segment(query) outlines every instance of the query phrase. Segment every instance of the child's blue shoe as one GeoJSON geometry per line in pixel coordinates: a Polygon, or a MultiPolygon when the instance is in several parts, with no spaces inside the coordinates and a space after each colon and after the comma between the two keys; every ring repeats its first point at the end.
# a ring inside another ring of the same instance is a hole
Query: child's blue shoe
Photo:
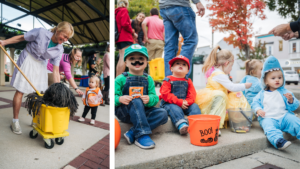
{"type": "Polygon", "coordinates": [[[144,149],[148,149],[156,147],[155,146],[155,144],[152,140],[149,135],[143,135],[141,136],[137,139],[135,140],[135,144],[139,147],[144,149]]]}
{"type": "Polygon", "coordinates": [[[127,131],[124,135],[125,139],[127,140],[128,144],[133,144],[135,139],[134,136],[134,134],[132,130],[127,131]]]}
{"type": "Polygon", "coordinates": [[[290,146],[291,144],[291,142],[286,140],[282,138],[279,138],[276,143],[277,147],[279,150],[283,150],[290,146]]]}
{"type": "Polygon", "coordinates": [[[188,125],[188,124],[184,122],[182,123],[178,126],[179,133],[182,135],[186,135],[188,132],[187,133],[188,125]]]}

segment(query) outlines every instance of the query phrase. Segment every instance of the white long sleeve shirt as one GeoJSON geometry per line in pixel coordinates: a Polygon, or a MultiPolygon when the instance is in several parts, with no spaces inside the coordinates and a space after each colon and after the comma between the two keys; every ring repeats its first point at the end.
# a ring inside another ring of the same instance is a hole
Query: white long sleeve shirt
{"type": "Polygon", "coordinates": [[[268,118],[279,119],[283,117],[288,111],[286,110],[286,106],[281,94],[276,90],[272,92],[266,91],[264,93],[264,97],[263,104],[264,106],[263,111],[265,111],[265,117],[263,118],[268,118]],[[277,104],[274,104],[275,103],[277,104]]]}
{"type": "MultiPolygon", "coordinates": [[[[229,75],[224,74],[220,74],[215,76],[211,79],[219,83],[223,86],[228,90],[232,92],[244,91],[246,88],[245,89],[245,84],[236,84],[231,81],[230,80],[228,76],[229,75]]],[[[223,71],[217,68],[215,68],[215,70],[211,73],[219,72],[217,71],[223,72],[223,71]]]]}

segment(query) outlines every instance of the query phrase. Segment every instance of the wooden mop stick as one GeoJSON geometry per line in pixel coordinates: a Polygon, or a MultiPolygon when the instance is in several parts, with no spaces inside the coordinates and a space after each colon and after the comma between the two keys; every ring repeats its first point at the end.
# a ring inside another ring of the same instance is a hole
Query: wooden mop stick
{"type": "Polygon", "coordinates": [[[29,80],[22,71],[19,67],[10,56],[3,47],[4,46],[0,45],[1,48],[11,61],[16,67],[23,76],[29,83],[33,88],[40,97],[41,95],[39,92],[29,80]]]}

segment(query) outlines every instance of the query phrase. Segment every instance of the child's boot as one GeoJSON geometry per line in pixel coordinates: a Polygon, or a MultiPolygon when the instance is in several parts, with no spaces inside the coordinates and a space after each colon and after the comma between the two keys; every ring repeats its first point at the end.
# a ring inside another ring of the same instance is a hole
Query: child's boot
{"type": "Polygon", "coordinates": [[[133,131],[131,130],[127,131],[125,134],[124,132],[124,136],[127,141],[129,145],[134,143],[135,140],[133,131]]]}
{"type": "Polygon", "coordinates": [[[141,136],[135,140],[135,144],[139,147],[145,149],[150,149],[155,147],[155,144],[152,140],[149,135],[143,135],[141,136]]]}
{"type": "Polygon", "coordinates": [[[94,125],[95,124],[95,120],[93,119],[91,119],[90,124],[94,125]]]}
{"type": "Polygon", "coordinates": [[[184,122],[182,123],[178,126],[179,133],[182,135],[186,135],[188,132],[187,133],[188,125],[188,124],[184,122]]]}
{"type": "Polygon", "coordinates": [[[279,150],[283,150],[290,146],[291,144],[291,142],[286,140],[282,138],[279,138],[276,143],[277,147],[279,150]]]}
{"type": "Polygon", "coordinates": [[[84,122],[86,120],[82,117],[81,117],[77,120],[80,122],[84,122]]]}

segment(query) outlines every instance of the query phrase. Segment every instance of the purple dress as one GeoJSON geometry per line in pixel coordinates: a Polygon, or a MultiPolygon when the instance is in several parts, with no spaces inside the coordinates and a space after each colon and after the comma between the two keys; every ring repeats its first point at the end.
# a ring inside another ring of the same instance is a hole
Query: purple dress
{"type": "MultiPolygon", "coordinates": [[[[21,66],[28,55],[28,51],[36,60],[40,61],[44,61],[46,66],[47,64],[47,60],[49,59],[51,64],[56,65],[54,66],[59,66],[60,61],[64,50],[62,44],[58,44],[54,47],[50,48],[48,48],[51,38],[53,35],[53,33],[43,28],[35,28],[24,34],[25,41],[29,41],[28,42],[25,48],[21,53],[17,62],[17,66],[22,67],[21,66]]],[[[19,72],[17,68],[15,68],[14,71],[11,82],[10,84],[13,86],[16,76],[17,73],[19,72]]]]}

